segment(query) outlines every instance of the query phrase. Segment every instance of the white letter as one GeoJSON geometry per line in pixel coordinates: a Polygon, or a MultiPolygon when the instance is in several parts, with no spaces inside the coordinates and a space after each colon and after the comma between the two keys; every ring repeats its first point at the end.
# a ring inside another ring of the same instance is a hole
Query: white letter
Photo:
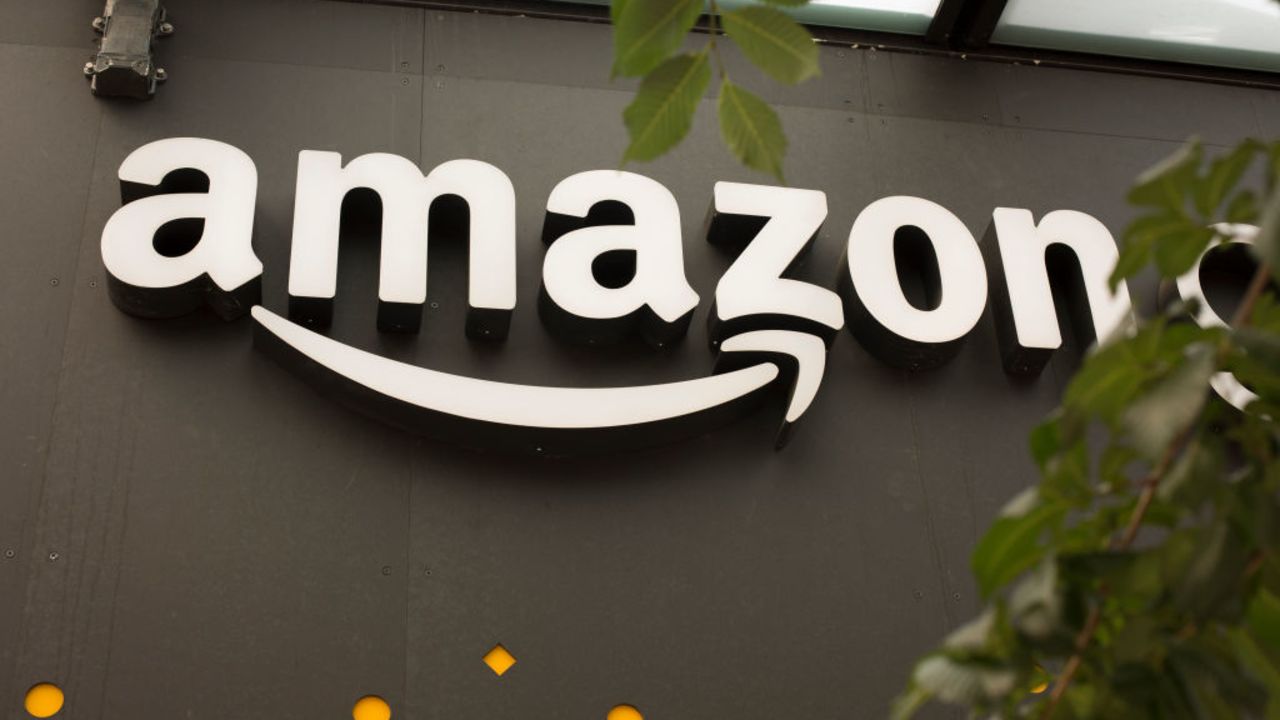
{"type": "Polygon", "coordinates": [[[289,283],[290,315],[305,322],[324,325],[330,321],[336,288],[341,205],[348,191],[365,187],[377,193],[382,205],[378,322],[380,329],[417,332],[427,292],[428,224],[431,204],[442,195],[457,195],[467,202],[470,212],[470,255],[467,332],[473,337],[505,338],[516,299],[515,258],[515,194],[508,177],[494,166],[475,160],[455,160],[440,165],[424,178],[417,165],[402,157],[383,153],[361,155],[343,167],[339,153],[302,150],[299,156],[289,283]]]}
{"type": "Polygon", "coordinates": [[[938,204],[918,197],[891,196],[872,203],[856,219],[850,233],[846,254],[847,276],[840,281],[851,331],[868,350],[890,364],[916,369],[940,365],[957,352],[961,341],[978,321],[986,304],[987,282],[981,254],[971,233],[956,216],[938,204]],[[917,309],[904,295],[897,272],[894,245],[898,230],[911,226],[922,232],[936,256],[938,275],[937,306],[929,310],[917,309]]]}
{"type": "Polygon", "coordinates": [[[556,238],[544,229],[544,238],[551,242],[544,261],[541,315],[549,326],[575,340],[589,342],[616,340],[637,325],[645,339],[659,346],[683,336],[699,298],[684,276],[679,208],[673,196],[663,185],[635,173],[599,170],[574,174],[557,185],[548,199],[548,225],[558,222],[554,215],[585,219],[597,203],[615,201],[626,205],[634,217],[634,225],[595,225],[571,230],[556,238]],[[614,288],[600,284],[593,272],[593,265],[603,254],[620,251],[634,257],[634,272],[626,283],[614,288]]]}
{"type": "Polygon", "coordinates": [[[1132,319],[1130,295],[1123,281],[1113,295],[1108,286],[1108,278],[1119,256],[1114,240],[1104,224],[1087,214],[1068,210],[1049,212],[1037,225],[1031,212],[1024,209],[998,208],[994,211],[992,228],[998,248],[999,262],[993,258],[990,264],[994,276],[993,291],[1005,293],[995,300],[996,327],[1006,371],[1019,374],[1035,374],[1041,371],[1052,353],[1062,342],[1045,256],[1047,249],[1055,243],[1070,248],[1078,260],[1095,339],[1103,340],[1132,319]]]}
{"type": "Polygon", "coordinates": [[[101,238],[102,260],[109,276],[109,291],[114,302],[127,313],[151,317],[170,317],[185,314],[206,301],[224,320],[239,317],[259,302],[262,265],[251,247],[258,175],[252,160],[238,148],[217,141],[195,138],[172,138],[149,143],[132,152],[121,165],[118,173],[124,195],[145,195],[122,206],[107,222],[101,238]],[[174,220],[203,220],[203,232],[197,235],[182,232],[178,254],[162,254],[156,247],[157,230],[174,220]],[[198,170],[208,178],[208,192],[163,193],[162,181],[173,171],[198,170]]]}
{"type": "MultiPolygon", "coordinates": [[[[1213,250],[1232,243],[1252,245],[1258,232],[1257,225],[1220,223],[1213,226],[1218,235],[1209,245],[1190,270],[1176,279],[1177,289],[1183,300],[1196,303],[1197,309],[1194,319],[1203,328],[1227,327],[1227,323],[1211,308],[1200,283],[1200,273],[1202,261],[1213,250]]],[[[1230,372],[1217,372],[1211,380],[1211,386],[1227,402],[1241,411],[1259,397],[1240,383],[1230,372]]]]}
{"type": "Polygon", "coordinates": [[[781,277],[788,268],[807,251],[827,215],[826,195],[819,191],[717,181],[714,188],[714,212],[708,231],[709,242],[741,249],[741,253],[719,281],[709,322],[711,339],[718,341],[753,327],[764,315],[776,325],[817,334],[829,342],[845,322],[839,296],[830,290],[805,282],[781,277]]]}

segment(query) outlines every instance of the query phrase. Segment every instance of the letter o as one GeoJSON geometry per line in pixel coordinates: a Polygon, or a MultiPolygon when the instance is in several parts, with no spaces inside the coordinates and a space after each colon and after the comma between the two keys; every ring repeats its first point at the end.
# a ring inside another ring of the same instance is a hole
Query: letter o
{"type": "Polygon", "coordinates": [[[862,211],[851,227],[840,285],[851,332],[872,354],[893,365],[915,369],[938,366],[955,355],[968,332],[976,325],[986,307],[987,277],[982,256],[975,239],[960,219],[944,207],[925,199],[908,196],[891,196],[875,201],[862,211]],[[916,307],[905,296],[896,270],[895,235],[903,227],[917,227],[928,238],[937,259],[940,300],[935,308],[927,310],[916,307]]]}

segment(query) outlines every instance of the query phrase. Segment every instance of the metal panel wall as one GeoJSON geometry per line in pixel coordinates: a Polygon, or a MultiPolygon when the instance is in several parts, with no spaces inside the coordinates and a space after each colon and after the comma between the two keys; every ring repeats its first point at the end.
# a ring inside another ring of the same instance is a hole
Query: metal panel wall
{"type": "MultiPolygon", "coordinates": [[[[1000,504],[1033,478],[1024,435],[1055,400],[1078,359],[1078,347],[1059,353],[1038,381],[1020,384],[1002,374],[989,313],[952,363],[917,376],[883,367],[842,331],[817,402],[785,451],[770,449],[778,406],[704,437],[647,452],[570,460],[541,460],[463,451],[394,431],[331,402],[251,348],[249,320],[225,324],[206,314],[156,323],[124,316],[107,301],[97,239],[120,198],[114,171],[131,150],[152,139],[189,134],[230,142],[252,155],[260,173],[256,247],[265,264],[264,304],[284,312],[296,153],[302,149],[401,153],[426,167],[461,156],[487,160],[510,174],[518,194],[520,302],[505,346],[477,346],[464,339],[465,253],[444,241],[433,242],[427,316],[418,337],[383,336],[374,329],[376,246],[345,242],[333,338],[427,367],[508,381],[568,385],[651,382],[701,376],[712,366],[703,323],[717,279],[730,262],[700,235],[714,180],[766,181],[736,166],[718,143],[711,99],[678,153],[639,170],[667,185],[681,202],[688,277],[703,299],[688,340],[668,350],[568,348],[543,330],[534,311],[543,251],[538,235],[549,189],[572,172],[616,166],[625,142],[620,117],[630,86],[608,83],[609,27],[547,20],[300,0],[169,0],[178,33],[159,48],[171,80],[149,104],[94,101],[80,76],[100,2],[0,0],[0,564],[0,717],[21,718],[24,689],[46,679],[66,688],[65,718],[345,718],[360,695],[383,695],[399,718],[602,718],[615,703],[633,703],[649,718],[880,718],[916,656],[976,609],[966,555],[1000,504]],[[501,642],[519,662],[499,679],[479,659],[501,642]]],[[[1280,101],[1274,93],[1225,86],[823,47],[823,77],[798,88],[773,89],[736,58],[729,70],[783,105],[789,183],[827,191],[831,214],[800,276],[833,287],[843,242],[858,210],[877,197],[906,192],[945,204],[980,237],[995,206],[1086,210],[1118,232],[1131,213],[1121,201],[1130,178],[1195,132],[1214,145],[1280,128],[1280,101]]]]}

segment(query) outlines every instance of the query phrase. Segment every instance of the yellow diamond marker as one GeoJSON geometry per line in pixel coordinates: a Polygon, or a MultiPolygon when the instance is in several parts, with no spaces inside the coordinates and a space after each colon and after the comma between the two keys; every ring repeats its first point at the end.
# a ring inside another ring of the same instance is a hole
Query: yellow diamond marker
{"type": "Polygon", "coordinates": [[[499,677],[505,674],[517,662],[515,657],[500,644],[489,651],[483,658],[484,663],[499,677]]]}

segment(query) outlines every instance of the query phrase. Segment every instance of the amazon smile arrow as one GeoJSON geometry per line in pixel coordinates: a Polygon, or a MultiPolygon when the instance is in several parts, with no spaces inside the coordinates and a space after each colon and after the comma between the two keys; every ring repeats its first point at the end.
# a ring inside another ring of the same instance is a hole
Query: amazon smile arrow
{"type": "Polygon", "coordinates": [[[794,331],[760,330],[737,335],[721,343],[717,373],[701,379],[628,387],[583,388],[521,385],[445,373],[400,362],[341,343],[300,326],[260,306],[254,306],[255,344],[277,360],[350,406],[411,431],[486,448],[496,445],[554,455],[652,444],[700,434],[735,417],[777,379],[789,380],[787,407],[777,441],[780,448],[816,395],[825,367],[826,346],[819,337],[794,331]]]}

